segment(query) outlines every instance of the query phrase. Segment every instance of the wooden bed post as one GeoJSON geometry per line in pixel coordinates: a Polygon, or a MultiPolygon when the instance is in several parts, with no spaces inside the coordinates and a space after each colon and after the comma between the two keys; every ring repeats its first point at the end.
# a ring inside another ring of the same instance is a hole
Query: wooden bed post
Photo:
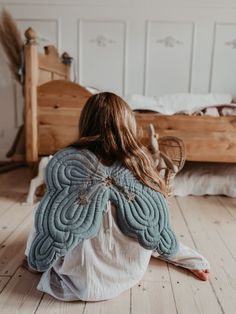
{"type": "Polygon", "coordinates": [[[61,57],[62,57],[62,63],[66,65],[67,65],[67,69],[66,73],[65,80],[70,80],[71,65],[73,61],[73,58],[66,52],[64,52],[61,57]]]}
{"type": "Polygon", "coordinates": [[[27,162],[33,162],[38,161],[38,135],[37,102],[38,73],[38,66],[37,35],[32,28],[28,28],[25,33],[26,41],[24,50],[25,54],[25,85],[24,89],[25,99],[25,125],[26,147],[26,158],[27,162]]]}

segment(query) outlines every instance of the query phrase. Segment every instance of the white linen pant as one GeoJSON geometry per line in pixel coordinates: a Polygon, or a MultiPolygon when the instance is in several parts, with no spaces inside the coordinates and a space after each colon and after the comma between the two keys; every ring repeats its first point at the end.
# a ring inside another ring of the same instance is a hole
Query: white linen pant
{"type": "MultiPolygon", "coordinates": [[[[69,301],[81,300],[88,301],[96,301],[110,299],[118,295],[124,291],[134,286],[141,280],[147,269],[151,255],[176,265],[189,269],[209,269],[210,266],[207,260],[200,254],[181,243],[179,245],[179,250],[174,257],[167,259],[160,256],[157,252],[148,250],[140,246],[136,240],[125,235],[120,230],[116,218],[116,208],[108,202],[106,213],[104,215],[100,230],[94,238],[85,240],[67,253],[65,257],[60,257],[50,269],[43,273],[38,286],[39,290],[47,293],[60,300],[69,301]]],[[[33,239],[35,235],[34,228],[28,238],[25,254],[27,256],[33,239]]]]}

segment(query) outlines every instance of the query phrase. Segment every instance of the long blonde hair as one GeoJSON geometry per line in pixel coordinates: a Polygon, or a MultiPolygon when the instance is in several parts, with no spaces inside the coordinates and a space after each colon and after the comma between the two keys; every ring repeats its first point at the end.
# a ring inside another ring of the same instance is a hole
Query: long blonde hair
{"type": "Polygon", "coordinates": [[[164,182],[157,172],[151,155],[145,146],[142,145],[138,137],[136,121],[133,113],[127,104],[121,97],[109,92],[105,92],[92,95],[87,101],[81,113],[79,124],[79,138],[72,146],[79,148],[86,148],[92,151],[100,160],[111,161],[119,160],[133,173],[135,177],[145,185],[153,189],[162,193],[165,189],[164,182]]]}

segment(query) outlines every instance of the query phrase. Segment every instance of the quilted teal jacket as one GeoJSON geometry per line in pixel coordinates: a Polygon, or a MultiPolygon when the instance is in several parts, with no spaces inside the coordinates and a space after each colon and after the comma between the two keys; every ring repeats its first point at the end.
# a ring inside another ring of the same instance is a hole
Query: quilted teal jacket
{"type": "Polygon", "coordinates": [[[28,260],[30,267],[42,272],[49,269],[60,256],[65,256],[67,252],[84,240],[95,236],[99,230],[104,212],[108,201],[116,206],[118,224],[122,232],[126,235],[137,239],[140,245],[149,250],[156,250],[161,256],[168,257],[175,255],[178,249],[178,242],[175,235],[170,226],[169,221],[168,206],[162,194],[142,184],[132,173],[119,162],[115,162],[112,166],[104,166],[92,152],[86,149],[67,148],[56,153],[49,163],[46,169],[46,179],[47,191],[37,209],[35,216],[35,224],[36,234],[29,251],[28,260]]]}

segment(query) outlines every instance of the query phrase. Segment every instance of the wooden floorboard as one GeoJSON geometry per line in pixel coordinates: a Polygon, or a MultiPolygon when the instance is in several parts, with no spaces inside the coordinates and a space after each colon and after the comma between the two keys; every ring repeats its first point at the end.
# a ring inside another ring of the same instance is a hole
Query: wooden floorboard
{"type": "Polygon", "coordinates": [[[167,263],[159,259],[155,258],[152,257],[150,261],[148,269],[145,274],[142,280],[146,281],[163,282],[170,282],[170,278],[168,269],[167,264],[167,263]]]}
{"type": "Polygon", "coordinates": [[[31,314],[35,312],[42,296],[42,293],[37,290],[36,287],[38,283],[39,279],[39,275],[32,274],[26,270],[19,268],[12,278],[3,290],[0,296],[0,313],[3,314],[15,313],[24,314],[31,314]]]}
{"type": "Polygon", "coordinates": [[[9,191],[7,192],[1,192],[0,190],[0,216],[6,212],[9,209],[16,204],[16,203],[21,201],[22,198],[23,200],[22,193],[12,193],[12,195],[9,191]]]}
{"type": "Polygon", "coordinates": [[[226,209],[231,214],[232,218],[236,219],[236,198],[230,198],[222,196],[218,196],[217,198],[218,200],[226,209]]]}
{"type": "MultiPolygon", "coordinates": [[[[179,267],[176,267],[169,264],[169,268],[171,280],[175,297],[178,313],[188,314],[191,307],[191,314],[204,313],[206,314],[211,313],[216,313],[214,314],[222,313],[221,309],[215,297],[215,295],[209,282],[203,282],[195,278],[190,272],[179,267]],[[185,295],[185,298],[182,297],[185,295]]],[[[195,239],[189,231],[188,227],[185,220],[182,215],[178,202],[174,198],[169,201],[171,210],[170,209],[172,224],[178,237],[183,244],[188,246],[193,249],[196,249],[195,244],[195,239]]],[[[203,253],[200,250],[199,253],[203,253]]]]}
{"type": "Polygon", "coordinates": [[[141,281],[139,285],[132,289],[132,309],[131,314],[152,314],[156,313],[157,314],[161,314],[178,313],[177,310],[174,297],[172,291],[172,287],[170,282],[160,281],[141,281]]]}
{"type": "Polygon", "coordinates": [[[181,210],[197,248],[204,255],[208,258],[211,264],[211,276],[210,283],[215,294],[216,299],[221,309],[222,313],[235,313],[236,305],[236,262],[229,250],[225,245],[225,241],[230,247],[232,239],[228,239],[224,234],[220,235],[220,229],[219,225],[222,223],[233,223],[232,217],[229,213],[219,202],[217,198],[213,197],[198,197],[197,202],[195,197],[188,197],[183,199],[179,198],[178,200],[181,210]],[[221,238],[224,237],[224,242],[221,238]]]}
{"type": "Polygon", "coordinates": [[[114,298],[110,300],[98,302],[87,302],[85,308],[84,313],[82,314],[108,314],[112,313],[117,314],[129,314],[130,312],[130,291],[128,290],[123,293],[115,298],[114,298]]]}
{"type": "Polygon", "coordinates": [[[236,314],[236,199],[221,197],[194,197],[174,198],[169,200],[171,209],[170,214],[173,226],[180,241],[203,254],[211,262],[211,274],[209,282],[203,282],[197,279],[187,271],[155,258],[151,259],[147,272],[140,282],[134,287],[112,300],[97,302],[64,302],[56,300],[48,295],[43,294],[36,289],[40,276],[31,273],[20,267],[24,253],[27,238],[32,222],[32,206],[20,205],[26,196],[29,179],[28,169],[23,168],[0,175],[0,313],[45,314],[58,314],[62,313],[75,314],[177,314],[236,314]]]}
{"type": "Polygon", "coordinates": [[[0,218],[7,211],[12,207],[16,205],[19,205],[21,201],[25,200],[28,184],[29,178],[27,169],[23,168],[16,170],[8,173],[0,174],[0,218]]]}
{"type": "Polygon", "coordinates": [[[35,313],[36,314],[84,314],[85,304],[86,306],[85,302],[79,302],[81,301],[75,302],[65,302],[57,300],[48,295],[45,294],[42,299],[35,313]]]}
{"type": "Polygon", "coordinates": [[[29,217],[32,215],[32,207],[27,205],[21,205],[20,203],[16,203],[15,205],[11,207],[5,212],[1,215],[0,224],[0,244],[2,244],[16,229],[19,225],[29,217]]]}
{"type": "Polygon", "coordinates": [[[0,276],[0,294],[8,282],[11,278],[10,276],[0,276]]]}
{"type": "Polygon", "coordinates": [[[0,275],[13,275],[22,262],[26,245],[27,238],[32,225],[32,217],[28,216],[10,236],[8,237],[6,241],[0,244],[0,275]]]}
{"type": "Polygon", "coordinates": [[[173,294],[173,290],[168,267],[167,263],[156,258],[152,257],[150,261],[148,269],[141,282],[132,289],[132,300],[131,298],[132,309],[131,314],[139,314],[143,313],[152,314],[152,313],[161,314],[177,313],[177,310],[175,302],[175,298],[173,294]]]}
{"type": "Polygon", "coordinates": [[[28,189],[28,184],[30,179],[29,170],[28,168],[21,168],[16,170],[8,172],[9,173],[0,174],[0,193],[5,192],[9,193],[11,190],[15,190],[12,192],[16,193],[20,193],[22,194],[27,193],[28,189]]]}

